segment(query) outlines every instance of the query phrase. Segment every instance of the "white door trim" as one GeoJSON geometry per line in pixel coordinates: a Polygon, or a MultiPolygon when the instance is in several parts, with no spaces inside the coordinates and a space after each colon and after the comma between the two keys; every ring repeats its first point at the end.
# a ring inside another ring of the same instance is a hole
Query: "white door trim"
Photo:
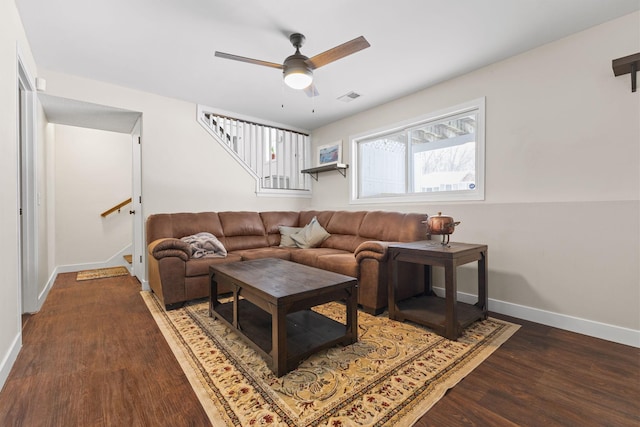
{"type": "Polygon", "coordinates": [[[36,95],[34,81],[30,75],[18,49],[17,56],[17,72],[18,80],[16,89],[18,98],[24,95],[22,101],[17,98],[18,124],[17,144],[21,154],[18,157],[18,180],[18,209],[22,209],[22,220],[19,219],[18,229],[19,235],[19,295],[22,313],[30,313],[38,311],[38,258],[37,243],[38,229],[36,163],[35,164],[37,146],[36,141],[36,95]]]}
{"type": "Polygon", "coordinates": [[[142,114],[134,126],[132,133],[132,211],[134,211],[133,225],[132,260],[132,274],[137,277],[143,287],[146,282],[146,258],[144,255],[144,218],[142,206],[142,187],[141,164],[142,117],[142,114]]]}

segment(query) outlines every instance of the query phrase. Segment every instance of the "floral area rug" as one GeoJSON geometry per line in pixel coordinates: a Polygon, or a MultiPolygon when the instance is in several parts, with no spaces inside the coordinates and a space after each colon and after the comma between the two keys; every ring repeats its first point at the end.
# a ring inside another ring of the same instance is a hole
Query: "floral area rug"
{"type": "MultiPolygon", "coordinates": [[[[262,358],[239,338],[237,334],[208,315],[208,301],[201,300],[186,304],[183,308],[166,312],[151,293],[142,291],[142,296],[177,358],[214,426],[252,426],[263,425],[286,426],[411,426],[451,388],[466,376],[514,333],[520,326],[492,318],[472,324],[458,341],[450,341],[424,328],[408,322],[390,321],[386,315],[374,316],[358,311],[359,342],[348,346],[339,346],[316,353],[302,362],[298,368],[279,378],[272,373],[262,358]]],[[[335,320],[345,322],[345,307],[338,303],[329,303],[313,309],[335,320]]]]}
{"type": "Polygon", "coordinates": [[[96,279],[107,278],[121,276],[125,276],[130,274],[126,267],[109,267],[107,268],[103,268],[91,270],[79,271],[76,278],[77,281],[82,281],[96,279]]]}

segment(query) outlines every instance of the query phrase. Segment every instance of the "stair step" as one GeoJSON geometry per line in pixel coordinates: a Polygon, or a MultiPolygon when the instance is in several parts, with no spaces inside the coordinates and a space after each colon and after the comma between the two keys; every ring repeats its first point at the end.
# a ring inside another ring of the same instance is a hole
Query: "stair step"
{"type": "Polygon", "coordinates": [[[132,262],[132,255],[124,255],[123,257],[131,266],[132,262]]]}

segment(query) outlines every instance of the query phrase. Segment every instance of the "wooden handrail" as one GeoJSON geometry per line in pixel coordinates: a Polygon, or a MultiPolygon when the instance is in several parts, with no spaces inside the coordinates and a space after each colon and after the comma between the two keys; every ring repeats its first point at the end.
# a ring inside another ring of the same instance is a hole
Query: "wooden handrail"
{"type": "Polygon", "coordinates": [[[101,214],[102,217],[105,217],[110,214],[116,211],[118,211],[124,206],[132,202],[132,198],[128,198],[128,199],[107,210],[102,213],[101,214]]]}

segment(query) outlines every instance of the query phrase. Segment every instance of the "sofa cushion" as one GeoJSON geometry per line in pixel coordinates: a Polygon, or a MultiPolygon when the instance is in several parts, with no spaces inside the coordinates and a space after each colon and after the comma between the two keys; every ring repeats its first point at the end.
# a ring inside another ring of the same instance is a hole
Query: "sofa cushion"
{"type": "Polygon", "coordinates": [[[399,241],[404,242],[410,241],[423,240],[427,238],[426,229],[426,225],[421,222],[426,219],[426,215],[418,214],[408,214],[396,212],[372,211],[366,214],[358,231],[358,235],[369,240],[377,240],[391,242],[399,241]]]}
{"type": "Polygon", "coordinates": [[[323,242],[321,246],[354,252],[357,247],[367,239],[357,236],[357,232],[366,213],[363,211],[336,211],[331,217],[326,227],[327,232],[332,235],[323,242]]]}
{"type": "Polygon", "coordinates": [[[161,238],[178,238],[196,234],[200,232],[208,232],[219,238],[223,236],[222,226],[217,212],[202,212],[200,213],[184,213],[162,214],[154,214],[149,216],[146,222],[146,234],[147,244],[161,238]]]}
{"type": "Polygon", "coordinates": [[[355,235],[361,224],[367,212],[365,211],[335,211],[331,217],[325,228],[331,234],[355,235]]]}
{"type": "Polygon", "coordinates": [[[272,211],[268,212],[261,212],[260,216],[264,225],[264,229],[267,235],[269,246],[278,246],[280,243],[280,232],[279,227],[284,226],[297,227],[298,225],[299,212],[287,211],[272,211]]]}
{"type": "Polygon", "coordinates": [[[309,249],[290,249],[291,255],[291,261],[307,265],[314,267],[317,267],[317,261],[318,257],[323,255],[338,254],[350,254],[349,252],[337,249],[327,248],[311,248],[309,249]]]}
{"type": "Polygon", "coordinates": [[[361,237],[352,235],[331,234],[331,236],[322,243],[321,247],[331,248],[345,250],[350,252],[354,252],[357,247],[367,239],[361,237]]]}
{"type": "Polygon", "coordinates": [[[307,249],[319,246],[326,239],[331,236],[319,223],[315,216],[308,224],[299,231],[290,235],[291,238],[299,248],[307,249]]]}
{"type": "Polygon", "coordinates": [[[301,211],[299,214],[299,219],[298,226],[304,226],[311,222],[314,216],[317,218],[319,223],[326,229],[326,227],[330,220],[334,212],[332,211],[317,211],[313,210],[311,211],[301,211]]]}
{"type": "Polygon", "coordinates": [[[291,256],[290,254],[290,250],[284,248],[274,247],[270,247],[266,248],[259,248],[242,250],[234,252],[234,254],[240,255],[243,261],[245,260],[249,260],[267,258],[277,258],[286,260],[290,260],[291,256]]]}
{"type": "Polygon", "coordinates": [[[359,270],[355,256],[351,253],[345,253],[343,254],[330,254],[318,256],[316,267],[322,269],[357,278],[359,270]]]}
{"type": "Polygon", "coordinates": [[[280,240],[279,247],[298,247],[295,241],[291,237],[291,235],[298,232],[302,230],[302,227],[279,226],[280,236],[280,240]]]}
{"type": "Polygon", "coordinates": [[[238,212],[219,212],[218,215],[224,231],[224,235],[228,237],[233,236],[260,235],[265,235],[264,225],[258,212],[252,212],[240,211],[238,212]]]}
{"type": "Polygon", "coordinates": [[[207,258],[191,259],[185,263],[185,277],[192,277],[209,274],[209,267],[210,265],[241,261],[242,257],[237,254],[229,254],[223,258],[207,258]]]}
{"type": "Polygon", "coordinates": [[[228,252],[245,249],[249,249],[269,246],[263,223],[260,215],[256,212],[246,212],[241,211],[237,212],[219,212],[218,214],[223,230],[225,238],[224,245],[228,252]]]}

